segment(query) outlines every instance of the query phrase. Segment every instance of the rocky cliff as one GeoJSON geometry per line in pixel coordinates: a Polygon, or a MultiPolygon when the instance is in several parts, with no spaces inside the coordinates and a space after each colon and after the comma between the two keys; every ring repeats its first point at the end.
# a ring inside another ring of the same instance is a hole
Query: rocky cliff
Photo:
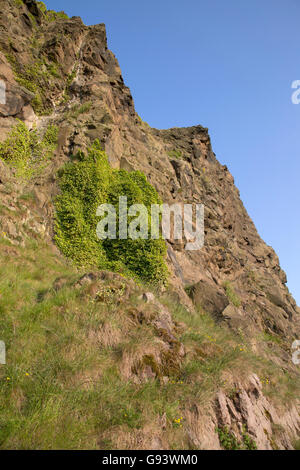
{"type": "MultiPolygon", "coordinates": [[[[287,280],[274,250],[262,241],[243,204],[228,168],[218,162],[211,146],[208,130],[200,125],[192,127],[161,130],[151,128],[137,116],[130,91],[124,83],[118,63],[112,52],[107,49],[105,25],[85,26],[79,17],[68,18],[64,13],[48,12],[42,3],[31,0],[0,0],[0,77],[6,85],[6,105],[0,105],[0,138],[4,141],[19,118],[30,129],[37,128],[42,134],[51,124],[59,128],[57,147],[54,156],[38,179],[20,183],[9,166],[0,160],[0,184],[1,204],[5,209],[0,214],[0,223],[7,242],[15,250],[26,246],[25,239],[38,236],[53,250],[54,198],[59,191],[57,183],[57,170],[77,152],[85,152],[97,138],[107,154],[112,168],[142,171],[165,203],[203,203],[205,207],[205,247],[198,251],[185,251],[183,242],[167,242],[170,282],[166,291],[156,295],[140,292],[141,302],[156,312],[146,320],[155,330],[159,342],[131,354],[123,352],[123,380],[138,383],[157,381],[163,386],[172,381],[193,384],[194,393],[182,391],[188,398],[180,409],[183,417],[172,422],[164,410],[157,410],[155,426],[146,421],[142,427],[107,429],[108,434],[118,448],[168,448],[173,446],[168,426],[176,426],[178,448],[234,448],[253,441],[261,449],[292,448],[300,430],[298,393],[299,367],[294,366],[291,359],[291,343],[300,337],[299,309],[286,286],[287,280]],[[247,344],[237,348],[248,354],[236,368],[223,369],[220,378],[218,366],[215,372],[215,382],[208,399],[199,398],[197,392],[203,388],[204,372],[184,376],[184,364],[192,358],[192,362],[209,363],[212,357],[221,363],[225,356],[218,356],[225,340],[230,344],[235,341],[247,344]],[[197,344],[197,327],[172,313],[175,304],[193,318],[208,315],[218,332],[225,331],[231,336],[217,345],[209,337],[197,344]],[[295,393],[279,396],[288,377],[295,393]],[[166,366],[166,350],[172,352],[176,371],[166,366]],[[254,356],[268,362],[263,378],[254,356]],[[20,197],[29,192],[34,195],[29,203],[24,198],[20,206],[20,197]],[[162,296],[170,296],[171,302],[163,305],[162,296]],[[186,344],[187,330],[190,336],[186,344]]],[[[89,274],[79,286],[91,285],[102,286],[103,282],[120,287],[117,273],[105,280],[99,273],[89,274]]],[[[102,336],[106,334],[106,345],[116,346],[121,340],[107,321],[102,326],[102,336]]],[[[130,282],[128,288],[133,295],[137,288],[130,282]]],[[[104,445],[100,438],[98,447],[104,445]]]]}

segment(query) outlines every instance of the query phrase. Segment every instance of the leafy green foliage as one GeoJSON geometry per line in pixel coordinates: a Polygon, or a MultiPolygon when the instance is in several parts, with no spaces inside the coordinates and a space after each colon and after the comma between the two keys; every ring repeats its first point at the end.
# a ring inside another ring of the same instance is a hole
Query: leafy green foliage
{"type": "Polygon", "coordinates": [[[146,177],[140,172],[136,171],[129,173],[124,170],[113,170],[109,165],[106,154],[102,150],[97,140],[90,149],[86,157],[82,154],[78,155],[79,161],[70,162],[59,172],[61,193],[56,200],[56,243],[64,254],[73,259],[78,265],[91,265],[103,269],[115,270],[150,283],[161,283],[166,281],[167,275],[167,270],[165,262],[166,246],[162,239],[154,240],[150,238],[133,240],[129,238],[125,240],[113,239],[99,240],[96,234],[96,228],[100,219],[96,215],[97,207],[102,204],[112,204],[116,209],[118,223],[119,196],[127,196],[128,206],[135,204],[144,204],[148,210],[148,227],[151,227],[150,210],[151,204],[157,204],[161,202],[155,190],[147,181],[146,177]]]}
{"type": "Polygon", "coordinates": [[[217,428],[216,431],[219,436],[220,443],[225,450],[256,450],[257,446],[254,440],[250,437],[245,428],[243,428],[242,437],[242,442],[239,442],[236,438],[233,433],[230,432],[226,426],[222,428],[217,428]]]}
{"type": "Polygon", "coordinates": [[[222,428],[217,428],[216,431],[218,433],[221,446],[226,450],[240,450],[241,446],[235,436],[230,432],[226,426],[222,428]]]}
{"type": "MultiPolygon", "coordinates": [[[[158,379],[136,382],[123,375],[124,357],[134,357],[143,351],[145,362],[155,372],[155,364],[149,353],[149,346],[157,345],[157,334],[150,321],[140,322],[140,316],[133,317],[135,311],[150,319],[155,307],[141,299],[144,288],[132,289],[129,299],[122,295],[124,281],[109,279],[98,284],[96,296],[92,295],[89,286],[77,289],[74,285],[85,271],[76,269],[42,240],[26,240],[24,247],[10,244],[9,240],[0,236],[0,331],[7,348],[8,363],[0,367],[0,449],[118,449],[128,445],[128,438],[136,438],[136,430],[148,428],[152,434],[161,432],[160,417],[166,416],[165,437],[171,449],[192,449],[187,434],[186,420],[194,403],[205,411],[209,403],[214,403],[216,391],[227,388],[223,377],[221,382],[210,372],[210,383],[206,374],[191,376],[186,379],[172,376],[170,371],[166,374],[170,379],[166,383],[158,379]],[[108,342],[108,337],[115,341],[108,342]]],[[[164,293],[158,298],[168,307],[173,319],[182,329],[181,339],[189,352],[183,360],[187,362],[194,358],[203,363],[222,346],[234,341],[233,333],[217,325],[208,316],[194,315],[179,304],[177,297],[164,293]],[[204,362],[198,347],[206,343],[209,347],[204,362]]],[[[262,375],[252,364],[250,357],[240,353],[240,363],[227,364],[226,371],[238,370],[238,377],[244,371],[248,378],[250,370],[262,375]]],[[[254,444],[241,436],[238,443],[243,448],[251,448],[254,444]]],[[[274,380],[280,378],[282,368],[273,364],[274,380]]],[[[299,397],[299,381],[294,393],[294,400],[299,397]]],[[[276,449],[274,438],[270,436],[271,446],[276,449]]],[[[270,372],[270,362],[265,368],[270,372]]],[[[299,449],[299,442],[293,445],[299,449]]]]}
{"type": "Polygon", "coordinates": [[[28,179],[38,175],[44,167],[56,148],[58,131],[57,126],[49,126],[41,139],[36,129],[29,130],[23,122],[19,120],[17,124],[11,131],[7,139],[2,143],[0,143],[0,158],[3,160],[16,170],[16,176],[21,178],[28,179]]]}
{"type": "Polygon", "coordinates": [[[245,450],[257,450],[257,445],[255,442],[249,435],[246,431],[245,426],[243,429],[242,436],[243,442],[243,446],[245,450]]]}

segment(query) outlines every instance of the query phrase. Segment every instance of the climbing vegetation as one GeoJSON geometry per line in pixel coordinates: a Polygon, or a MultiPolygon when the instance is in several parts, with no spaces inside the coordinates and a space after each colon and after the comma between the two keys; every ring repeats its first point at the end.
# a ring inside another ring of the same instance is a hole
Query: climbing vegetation
{"type": "Polygon", "coordinates": [[[58,127],[51,125],[45,131],[42,137],[36,128],[29,130],[23,121],[18,120],[16,125],[12,129],[4,143],[0,143],[0,158],[13,168],[17,177],[27,180],[39,175],[51,157],[57,145],[58,127]]]}
{"type": "MultiPolygon", "coordinates": [[[[60,193],[56,200],[56,243],[64,254],[72,259],[79,265],[88,265],[120,272],[146,282],[155,284],[165,283],[167,278],[167,269],[165,261],[166,247],[163,239],[151,239],[149,230],[147,239],[120,239],[116,230],[116,239],[108,239],[100,240],[97,236],[96,231],[97,225],[101,219],[96,214],[97,208],[102,204],[110,204],[116,209],[116,227],[119,228],[119,196],[126,196],[128,208],[134,204],[142,204],[147,207],[148,217],[148,231],[151,226],[151,204],[161,204],[157,191],[149,183],[144,174],[138,171],[128,172],[124,170],[117,170],[110,167],[106,154],[101,148],[98,140],[92,145],[87,154],[79,153],[73,161],[68,163],[59,172],[60,193]]],[[[133,218],[128,217],[127,227],[133,218]]]]}

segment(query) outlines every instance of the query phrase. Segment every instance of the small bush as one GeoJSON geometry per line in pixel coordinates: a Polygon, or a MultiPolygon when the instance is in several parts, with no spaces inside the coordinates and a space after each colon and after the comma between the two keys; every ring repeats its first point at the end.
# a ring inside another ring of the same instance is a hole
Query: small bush
{"type": "Polygon", "coordinates": [[[217,428],[216,431],[218,433],[221,446],[226,450],[241,450],[241,446],[240,444],[234,435],[230,432],[226,426],[222,428],[217,428]]]}
{"type": "Polygon", "coordinates": [[[257,446],[255,442],[249,435],[243,427],[242,436],[242,442],[239,442],[232,432],[230,432],[226,426],[222,428],[217,428],[216,431],[218,433],[221,446],[226,450],[256,450],[257,446]]]}
{"type": "Polygon", "coordinates": [[[58,128],[55,126],[49,126],[41,139],[36,129],[30,131],[22,121],[18,120],[17,124],[11,131],[7,139],[2,143],[0,143],[0,158],[16,170],[16,176],[21,178],[28,179],[38,175],[41,171],[44,168],[56,147],[57,143],[58,128]]]}
{"type": "MultiPolygon", "coordinates": [[[[127,196],[128,206],[136,203],[143,204],[147,207],[149,213],[151,204],[157,204],[161,203],[156,191],[147,181],[146,177],[140,172],[136,171],[129,173],[124,170],[113,170],[109,165],[106,154],[102,150],[97,140],[89,150],[87,156],[81,153],[78,157],[79,161],[67,163],[59,175],[59,181],[61,193],[56,200],[56,243],[64,254],[74,260],[77,264],[95,266],[101,269],[108,269],[121,272],[150,283],[165,283],[167,276],[167,270],[165,262],[166,248],[165,243],[162,239],[154,240],[150,238],[133,240],[129,238],[125,240],[114,239],[98,240],[95,228],[100,220],[96,215],[97,206],[105,203],[113,205],[118,213],[119,196],[127,196]]],[[[150,230],[151,220],[149,215],[148,226],[150,230]]]]}

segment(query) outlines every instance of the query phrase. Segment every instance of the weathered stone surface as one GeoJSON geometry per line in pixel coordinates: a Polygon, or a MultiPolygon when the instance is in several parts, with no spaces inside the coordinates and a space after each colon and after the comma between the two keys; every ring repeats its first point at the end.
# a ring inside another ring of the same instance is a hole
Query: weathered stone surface
{"type": "Polygon", "coordinates": [[[278,412],[268,399],[264,395],[262,389],[262,384],[257,376],[254,374],[248,378],[247,383],[236,383],[234,387],[236,391],[233,396],[229,397],[221,391],[217,395],[215,408],[216,416],[220,426],[225,426],[233,431],[237,438],[241,441],[243,431],[242,422],[246,428],[250,437],[254,440],[259,450],[264,449],[270,450],[275,449],[293,449],[291,438],[292,433],[297,434],[300,430],[299,425],[298,412],[296,407],[292,406],[288,412],[278,412]],[[275,427],[282,430],[276,437],[276,439],[272,438],[275,427]]]}
{"type": "Polygon", "coordinates": [[[7,117],[22,117],[22,112],[29,113],[25,109],[30,103],[34,96],[33,93],[18,85],[15,80],[12,72],[11,67],[7,61],[3,53],[0,52],[0,79],[5,85],[5,103],[0,105],[0,118],[7,117]]]}
{"type": "Polygon", "coordinates": [[[196,306],[211,314],[220,320],[222,313],[229,304],[228,298],[226,296],[217,286],[204,280],[200,280],[197,284],[193,285],[190,289],[190,294],[193,301],[196,306]]]}

